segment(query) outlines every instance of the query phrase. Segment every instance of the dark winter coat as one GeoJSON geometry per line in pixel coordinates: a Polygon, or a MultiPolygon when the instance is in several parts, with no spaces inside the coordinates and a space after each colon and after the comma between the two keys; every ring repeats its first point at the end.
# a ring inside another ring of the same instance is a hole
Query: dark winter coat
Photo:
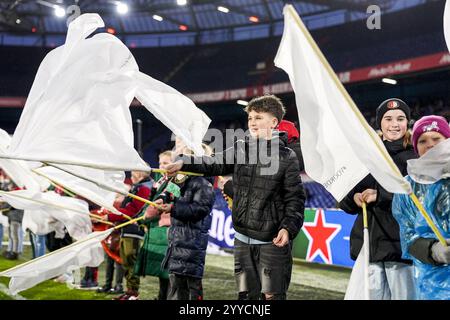
{"type": "Polygon", "coordinates": [[[200,162],[192,157],[183,156],[184,165],[182,170],[203,173],[210,176],[225,175],[233,173],[233,201],[232,216],[234,229],[238,232],[249,237],[262,241],[272,241],[277,234],[279,230],[283,228],[287,230],[291,239],[295,238],[302,226],[304,218],[304,202],[305,198],[300,176],[298,160],[295,154],[287,145],[287,133],[275,131],[272,140],[258,140],[248,137],[235,143],[234,147],[212,157],[203,157],[200,162]],[[268,159],[253,156],[267,148],[272,157],[268,159]],[[271,167],[278,169],[272,172],[271,167]],[[273,151],[271,146],[276,146],[273,151]],[[278,159],[278,167],[275,165],[278,159]]]}
{"type": "MultiPolygon", "coordinates": [[[[367,205],[368,222],[370,242],[370,262],[402,262],[410,264],[411,261],[402,259],[402,253],[400,241],[399,226],[392,214],[391,208],[393,195],[382,188],[372,176],[368,175],[339,203],[339,207],[346,212],[352,214],[358,214],[357,218],[351,232],[350,239],[350,251],[352,259],[355,261],[363,245],[363,220],[362,209],[357,206],[353,199],[355,193],[360,193],[369,188],[377,190],[377,198],[375,202],[367,205]]],[[[412,146],[403,147],[403,139],[392,142],[384,141],[386,148],[403,175],[407,175],[407,160],[412,159],[417,157],[414,152],[412,146]]]]}
{"type": "Polygon", "coordinates": [[[206,252],[208,241],[208,234],[211,223],[211,212],[215,199],[212,184],[208,179],[201,177],[191,177],[186,180],[181,187],[180,192],[180,197],[174,205],[171,211],[171,224],[168,235],[169,246],[164,260],[162,266],[171,273],[199,278],[203,277],[206,252]]]}

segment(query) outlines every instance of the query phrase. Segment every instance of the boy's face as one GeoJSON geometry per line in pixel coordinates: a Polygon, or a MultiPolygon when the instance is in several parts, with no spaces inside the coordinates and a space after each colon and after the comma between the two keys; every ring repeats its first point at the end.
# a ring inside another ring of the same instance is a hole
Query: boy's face
{"type": "Polygon", "coordinates": [[[266,112],[257,112],[252,110],[248,114],[248,125],[251,135],[256,138],[264,138],[269,139],[272,135],[272,130],[277,126],[278,122],[277,118],[271,114],[266,112]]]}
{"type": "Polygon", "coordinates": [[[172,161],[171,157],[167,155],[164,155],[159,157],[159,168],[162,169],[169,164],[173,162],[172,161]]]}
{"type": "Polygon", "coordinates": [[[131,174],[131,180],[133,184],[134,184],[138,183],[148,176],[148,174],[147,172],[137,171],[132,171],[131,174]]]}

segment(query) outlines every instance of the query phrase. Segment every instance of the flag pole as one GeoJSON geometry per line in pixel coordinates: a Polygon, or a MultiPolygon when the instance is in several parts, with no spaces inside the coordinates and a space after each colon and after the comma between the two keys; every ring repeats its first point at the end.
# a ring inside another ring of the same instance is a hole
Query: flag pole
{"type": "Polygon", "coordinates": [[[412,200],[433,231],[438,238],[439,242],[446,247],[447,243],[445,239],[437,228],[437,227],[433,222],[430,216],[425,209],[422,204],[414,193],[412,193],[409,195],[412,200]]]}
{"type": "MultiPolygon", "coordinates": [[[[30,260],[26,262],[19,265],[13,267],[4,271],[0,272],[0,276],[5,273],[13,271],[19,268],[27,265],[37,261],[44,258],[55,254],[60,252],[71,248],[77,245],[88,241],[94,239],[92,238],[87,237],[87,238],[82,239],[71,244],[51,252],[47,254],[30,260]]],[[[112,229],[117,230],[128,225],[136,222],[141,220],[145,218],[145,216],[141,216],[139,217],[131,220],[102,232],[102,233],[112,229]]]]}
{"type": "MultiPolygon", "coordinates": [[[[395,173],[402,179],[404,179],[399,169],[395,164],[390,156],[385,153],[378,143],[380,142],[374,139],[380,139],[372,135],[372,130],[367,122],[341,82],[311,35],[303,23],[298,14],[292,5],[287,5],[287,10],[291,15],[319,59],[333,81],[358,119],[374,143],[380,153],[388,164],[391,170],[395,173]]],[[[422,205],[417,206],[420,202],[408,186],[406,185],[406,181],[402,185],[417,207],[443,246],[447,246],[445,239],[440,232],[424,209],[422,205]]]]}
{"type": "Polygon", "coordinates": [[[370,253],[370,244],[368,226],[368,219],[366,203],[362,201],[363,219],[363,224],[364,254],[364,296],[365,300],[370,300],[370,287],[369,275],[370,253]]]}
{"type": "MultiPolygon", "coordinates": [[[[56,164],[63,165],[71,165],[90,168],[95,169],[109,171],[135,171],[152,172],[167,173],[167,170],[161,169],[154,169],[149,167],[146,171],[141,168],[135,168],[127,167],[129,168],[118,167],[103,165],[92,164],[80,162],[63,160],[48,160],[36,159],[24,157],[17,157],[5,154],[0,154],[0,159],[15,160],[27,161],[36,162],[40,162],[44,163],[48,165],[56,164]]],[[[178,171],[175,173],[180,174],[194,176],[203,176],[203,174],[191,172],[182,171],[178,171]]]]}
{"type": "MultiPolygon", "coordinates": [[[[56,250],[48,253],[44,255],[30,260],[26,262],[13,267],[4,271],[0,272],[0,276],[1,276],[5,273],[16,270],[20,267],[22,267],[30,264],[47,257],[56,254],[60,252],[71,248],[79,244],[92,240],[92,238],[85,238],[83,239],[75,242],[69,245],[56,250]]],[[[112,229],[111,227],[110,229],[106,229],[108,230],[112,229]]]]}
{"type": "Polygon", "coordinates": [[[0,190],[0,195],[3,194],[9,195],[10,196],[19,198],[45,205],[54,207],[58,209],[69,210],[78,213],[82,214],[86,214],[86,212],[72,208],[63,206],[50,202],[42,200],[29,198],[21,195],[15,194],[0,190]]]}
{"type": "Polygon", "coordinates": [[[120,167],[107,165],[87,163],[74,161],[62,160],[45,160],[28,157],[19,157],[6,154],[0,152],[0,159],[17,160],[27,161],[34,162],[51,163],[63,165],[69,165],[85,167],[102,170],[109,171],[151,171],[150,167],[146,168],[148,169],[129,167],[120,167]]]}
{"type": "MultiPolygon", "coordinates": [[[[204,176],[203,174],[191,172],[183,171],[177,171],[176,174],[180,174],[194,176],[204,176]]],[[[160,173],[162,174],[166,174],[168,171],[164,169],[151,169],[152,172],[160,173]]]]}
{"type": "Polygon", "coordinates": [[[83,176],[78,175],[72,172],[58,166],[52,163],[43,163],[49,166],[51,166],[63,171],[76,177],[90,182],[94,184],[103,189],[121,194],[122,195],[127,196],[145,203],[157,208],[161,207],[157,204],[149,200],[130,193],[114,187],[113,186],[109,186],[97,181],[88,178],[83,176]]]}
{"type": "MultiPolygon", "coordinates": [[[[34,202],[59,209],[72,211],[81,214],[86,214],[86,212],[72,208],[59,205],[51,202],[35,199],[30,198],[0,190],[0,195],[2,194],[6,194],[10,196],[19,198],[34,202]]],[[[113,223],[103,220],[103,218],[102,217],[88,212],[88,215],[93,218],[99,222],[104,223],[110,225],[114,225],[113,223]]],[[[9,210],[11,209],[6,209],[9,210]]]]}
{"type": "MultiPolygon", "coordinates": [[[[32,171],[36,174],[41,176],[48,180],[49,180],[50,183],[56,187],[60,188],[65,192],[74,197],[77,195],[76,192],[75,192],[65,185],[59,182],[58,183],[54,181],[49,177],[43,173],[36,170],[37,169],[32,169],[32,171]]],[[[131,218],[117,210],[116,209],[117,213],[117,214],[122,216],[128,220],[132,219],[131,218]]],[[[101,207],[104,207],[100,204],[95,202],[94,200],[89,199],[87,199],[95,203],[101,207]]],[[[109,211],[109,208],[105,208],[108,209],[109,211]]],[[[116,212],[112,212],[115,213],[116,213],[116,212]]]]}

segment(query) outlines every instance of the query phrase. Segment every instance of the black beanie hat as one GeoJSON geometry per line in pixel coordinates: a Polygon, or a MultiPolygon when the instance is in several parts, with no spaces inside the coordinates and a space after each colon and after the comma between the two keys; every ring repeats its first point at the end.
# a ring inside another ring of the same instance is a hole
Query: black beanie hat
{"type": "Polygon", "coordinates": [[[408,105],[402,100],[397,98],[390,98],[381,103],[377,109],[376,110],[376,122],[378,129],[381,129],[381,121],[385,113],[390,110],[400,109],[404,112],[409,123],[410,119],[410,109],[408,105]]]}

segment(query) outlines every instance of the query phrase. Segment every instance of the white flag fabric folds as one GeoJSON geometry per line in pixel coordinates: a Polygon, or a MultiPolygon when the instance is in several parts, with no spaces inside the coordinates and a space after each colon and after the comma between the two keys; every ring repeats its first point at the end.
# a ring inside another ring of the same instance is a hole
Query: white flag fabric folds
{"type": "MultiPolygon", "coordinates": [[[[48,189],[49,183],[43,179],[33,173],[27,163],[24,161],[8,159],[4,159],[0,158],[0,168],[4,170],[9,177],[19,188],[24,188],[38,192],[38,191],[48,189]]],[[[7,132],[1,129],[0,130],[0,154],[7,154],[11,142],[11,138],[7,132]]]]}
{"type": "Polygon", "coordinates": [[[320,51],[295,10],[291,5],[286,5],[284,9],[284,33],[275,60],[275,65],[285,70],[288,74],[295,93],[302,136],[301,143],[305,164],[306,173],[313,179],[319,182],[339,201],[361,180],[369,173],[388,191],[394,193],[410,193],[409,183],[404,179],[387,152],[381,140],[374,130],[370,128],[320,51]]]}
{"type": "Polygon", "coordinates": [[[450,178],[450,139],[446,139],[435,146],[418,159],[412,159],[407,161],[407,165],[408,175],[415,181],[422,184],[431,184],[441,179],[450,178]]]}
{"type": "Polygon", "coordinates": [[[103,27],[104,23],[98,14],[83,14],[70,24],[65,44],[49,52],[41,63],[11,143],[9,155],[13,157],[44,162],[68,164],[111,170],[137,170],[148,171],[149,167],[141,158],[133,146],[134,142],[131,113],[129,107],[133,99],[138,96],[143,104],[159,119],[196,151],[202,150],[200,144],[209,124],[209,118],[186,97],[172,88],[140,72],[137,63],[128,48],[116,37],[107,33],[100,33],[86,38],[99,27],[103,27]]]}
{"type": "Polygon", "coordinates": [[[74,198],[60,196],[54,192],[36,193],[29,190],[18,190],[8,192],[0,191],[1,198],[10,204],[13,208],[24,210],[24,214],[23,229],[28,228],[36,234],[46,234],[55,230],[60,236],[64,236],[63,227],[65,226],[70,236],[76,239],[81,239],[92,232],[92,225],[89,214],[88,205],[85,201],[74,198]]]}
{"type": "Polygon", "coordinates": [[[191,100],[171,87],[140,72],[135,74],[138,87],[136,94],[136,98],[158,119],[188,146],[197,155],[203,155],[204,152],[201,146],[202,140],[207,131],[211,120],[203,111],[199,110],[191,100]]]}
{"type": "Polygon", "coordinates": [[[443,22],[444,24],[444,34],[448,50],[449,50],[450,53],[450,0],[447,0],[446,3],[444,14],[443,22]]]}
{"type": "Polygon", "coordinates": [[[9,284],[9,290],[14,294],[32,287],[44,281],[65,273],[84,267],[95,267],[101,264],[104,259],[104,251],[100,242],[110,235],[113,229],[109,229],[101,232],[94,232],[72,244],[23,264],[1,272],[0,276],[11,278],[9,284]]]}
{"type": "Polygon", "coordinates": [[[127,47],[117,38],[109,34],[101,33],[88,39],[84,39],[98,27],[105,26],[98,14],[85,14],[72,22],[69,26],[66,43],[48,53],[39,68],[11,143],[9,153],[13,156],[26,159],[43,160],[50,162],[64,163],[124,169],[148,170],[148,166],[142,160],[133,146],[134,141],[132,127],[132,120],[129,107],[135,93],[135,86],[132,73],[138,70],[137,64],[127,47]]]}
{"type": "Polygon", "coordinates": [[[123,171],[107,171],[84,167],[67,165],[54,165],[57,167],[47,166],[35,169],[34,171],[59,185],[65,189],[93,202],[109,211],[117,214],[121,214],[118,210],[113,207],[116,195],[116,193],[109,190],[106,190],[93,183],[79,177],[88,177],[93,180],[98,181],[106,185],[114,186],[116,188],[125,192],[128,191],[124,184],[125,175],[123,171]],[[78,177],[72,174],[70,173],[75,173],[78,177]],[[66,170],[67,171],[60,170],[59,168],[66,170]]]}
{"type": "Polygon", "coordinates": [[[345,295],[344,300],[368,300],[367,293],[370,289],[366,287],[371,284],[369,283],[365,273],[368,267],[365,257],[365,246],[363,246],[352,269],[350,279],[346,291],[345,295]]]}

